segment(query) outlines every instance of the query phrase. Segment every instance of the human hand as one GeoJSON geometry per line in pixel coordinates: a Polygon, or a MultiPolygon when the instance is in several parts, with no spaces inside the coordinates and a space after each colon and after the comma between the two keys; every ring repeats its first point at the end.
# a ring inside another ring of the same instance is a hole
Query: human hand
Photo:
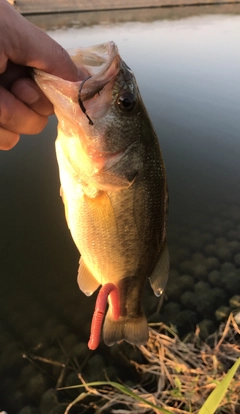
{"type": "Polygon", "coordinates": [[[44,128],[48,120],[48,116],[54,112],[51,104],[31,77],[31,68],[33,67],[63,78],[70,81],[75,81],[79,80],[79,71],[72,61],[67,52],[44,32],[29,22],[22,16],[5,0],[0,0],[0,149],[9,149],[16,145],[21,134],[37,134],[44,128]]]}

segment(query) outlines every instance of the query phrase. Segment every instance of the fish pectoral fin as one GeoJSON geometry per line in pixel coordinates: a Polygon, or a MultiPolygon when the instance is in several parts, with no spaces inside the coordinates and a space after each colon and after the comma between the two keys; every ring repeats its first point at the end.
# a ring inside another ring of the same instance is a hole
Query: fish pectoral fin
{"type": "Polygon", "coordinates": [[[133,184],[143,167],[143,161],[137,155],[141,148],[139,148],[139,143],[134,141],[133,143],[129,145],[126,149],[111,157],[107,159],[105,163],[98,173],[93,177],[97,184],[99,189],[106,191],[117,191],[129,188],[133,184]]]}
{"type": "Polygon", "coordinates": [[[107,193],[103,191],[99,191],[94,198],[88,197],[85,194],[85,203],[88,207],[89,214],[91,217],[93,226],[98,229],[100,234],[109,234],[110,231],[115,232],[116,228],[117,229],[115,216],[111,200],[107,193]]]}
{"type": "Polygon", "coordinates": [[[64,194],[64,192],[61,186],[60,188],[60,195],[62,199],[64,206],[65,215],[66,221],[68,225],[69,228],[68,215],[68,211],[67,200],[64,194]]]}
{"type": "Polygon", "coordinates": [[[168,279],[170,263],[169,265],[169,254],[168,247],[166,241],[165,241],[159,258],[157,263],[150,277],[149,276],[150,283],[155,295],[158,297],[161,295],[166,285],[168,279]]]}
{"type": "Polygon", "coordinates": [[[87,296],[91,296],[95,290],[99,287],[99,283],[94,277],[91,272],[86,265],[83,259],[81,257],[79,267],[77,280],[80,290],[87,296]]]}
{"type": "Polygon", "coordinates": [[[134,173],[124,174],[120,174],[116,175],[109,170],[110,171],[106,171],[104,170],[94,176],[94,180],[95,184],[100,190],[109,192],[112,191],[118,191],[120,190],[129,188],[133,183],[138,173],[137,171],[132,172],[134,173]]]}

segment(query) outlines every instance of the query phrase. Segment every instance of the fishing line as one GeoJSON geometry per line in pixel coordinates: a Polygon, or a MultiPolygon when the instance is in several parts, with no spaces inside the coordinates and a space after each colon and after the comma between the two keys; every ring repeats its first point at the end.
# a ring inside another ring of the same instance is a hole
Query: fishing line
{"type": "Polygon", "coordinates": [[[85,115],[89,121],[89,124],[92,125],[94,124],[90,117],[89,116],[86,111],[86,109],[82,101],[81,97],[81,93],[84,83],[90,78],[92,77],[90,76],[89,76],[83,80],[80,86],[78,94],[78,102],[80,107],[82,111],[85,115]]]}

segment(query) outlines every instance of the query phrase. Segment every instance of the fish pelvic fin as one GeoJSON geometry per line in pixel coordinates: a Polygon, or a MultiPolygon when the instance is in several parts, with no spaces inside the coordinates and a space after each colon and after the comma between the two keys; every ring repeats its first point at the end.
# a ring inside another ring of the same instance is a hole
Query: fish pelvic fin
{"type": "Polygon", "coordinates": [[[94,277],[82,258],[83,257],[80,258],[79,267],[77,280],[80,290],[87,296],[91,296],[94,291],[98,288],[100,284],[99,283],[94,277]]]}
{"type": "Polygon", "coordinates": [[[126,316],[120,316],[118,320],[114,320],[111,315],[111,311],[108,311],[105,320],[103,328],[103,340],[107,346],[111,346],[116,343],[120,341],[124,340],[131,344],[136,345],[141,345],[145,344],[148,340],[149,334],[148,326],[146,317],[143,313],[137,317],[131,318],[126,316]]]}

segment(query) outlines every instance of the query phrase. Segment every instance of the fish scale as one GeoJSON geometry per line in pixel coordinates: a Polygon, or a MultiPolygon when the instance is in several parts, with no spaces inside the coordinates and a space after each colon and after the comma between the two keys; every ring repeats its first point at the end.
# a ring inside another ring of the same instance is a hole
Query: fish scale
{"type": "Polygon", "coordinates": [[[103,339],[108,346],[122,340],[139,345],[145,343],[148,338],[148,325],[142,306],[142,295],[145,283],[148,277],[155,294],[159,296],[164,289],[168,278],[169,260],[166,239],[166,230],[168,197],[165,168],[158,141],[140,94],[134,74],[123,61],[114,42],[107,42],[105,44],[77,50],[72,56],[73,62],[88,74],[87,78],[78,82],[69,82],[41,71],[35,71],[35,78],[38,84],[52,103],[59,122],[56,149],[61,185],[61,193],[65,208],[66,219],[74,241],[81,255],[78,276],[79,287],[86,295],[90,295],[101,285],[113,284],[117,289],[119,297],[119,317],[116,321],[108,309],[103,328],[103,339]]]}

